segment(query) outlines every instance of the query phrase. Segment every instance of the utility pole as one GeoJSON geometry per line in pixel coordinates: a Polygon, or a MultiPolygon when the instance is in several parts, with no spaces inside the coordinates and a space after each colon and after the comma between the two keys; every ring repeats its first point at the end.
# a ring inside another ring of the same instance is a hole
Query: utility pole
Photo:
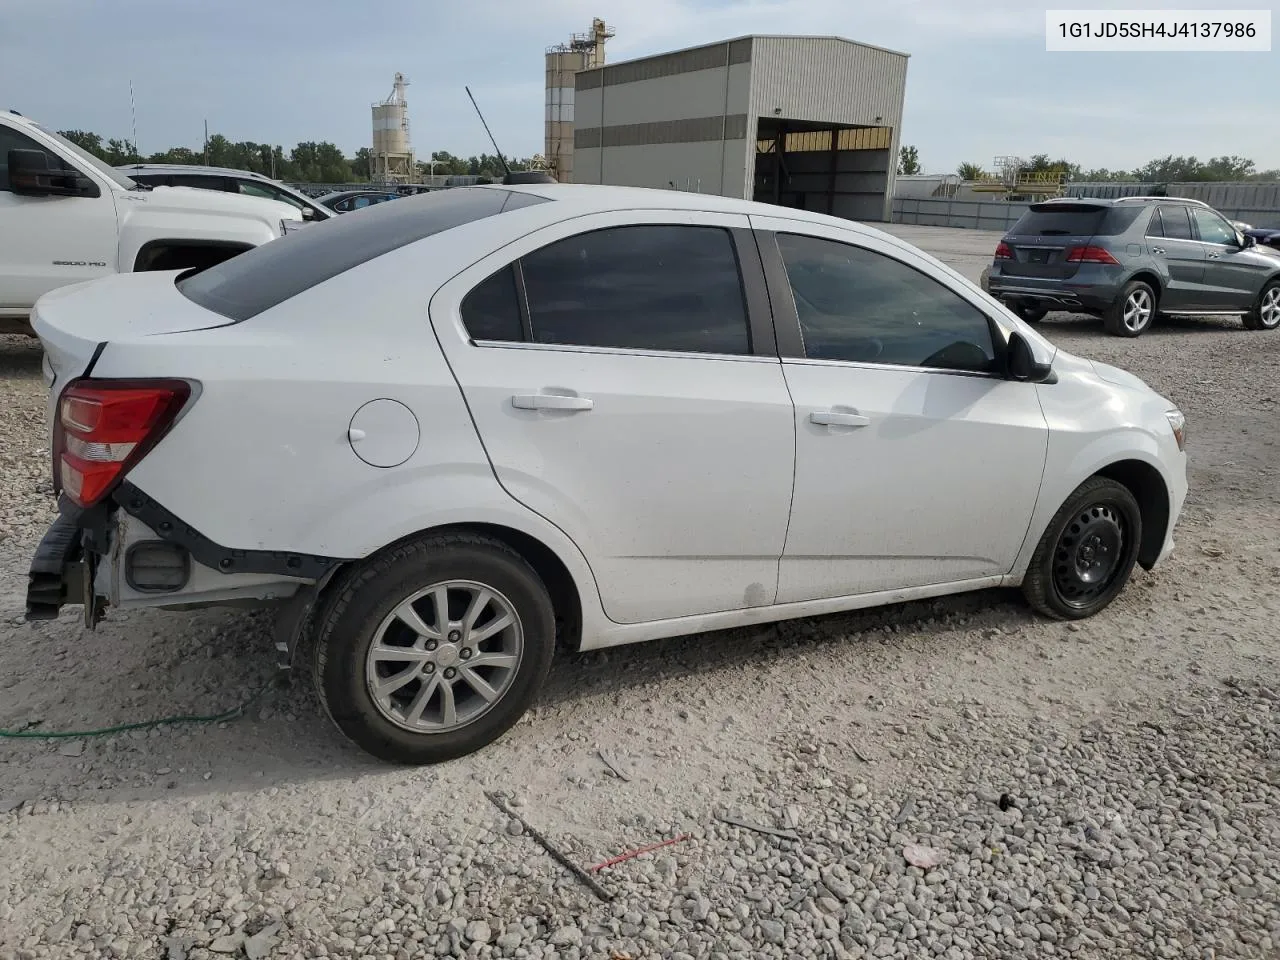
{"type": "Polygon", "coordinates": [[[204,121],[204,142],[205,166],[209,166],[209,142],[207,117],[204,121]]]}

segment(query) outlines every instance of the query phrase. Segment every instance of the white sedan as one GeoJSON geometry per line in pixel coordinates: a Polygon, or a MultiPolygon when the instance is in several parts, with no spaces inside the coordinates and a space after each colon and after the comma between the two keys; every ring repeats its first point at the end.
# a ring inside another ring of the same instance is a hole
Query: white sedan
{"type": "Polygon", "coordinates": [[[1118,596],[1136,563],[1150,570],[1168,551],[1187,488],[1183,415],[1131,374],[1061,352],[971,283],[913,246],[853,222],[801,211],[681,192],[547,184],[507,184],[436,192],[325,221],[206,270],[119,276],[51,294],[38,304],[33,325],[46,347],[56,479],[63,509],[32,562],[27,618],[53,618],[64,603],[83,603],[90,626],[109,609],[265,602],[282,606],[281,644],[311,652],[320,697],[339,729],[369,752],[393,762],[430,763],[472,752],[503,734],[535,700],[557,645],[586,649],[1018,584],[1035,610],[1057,619],[1092,616],[1118,596]]]}

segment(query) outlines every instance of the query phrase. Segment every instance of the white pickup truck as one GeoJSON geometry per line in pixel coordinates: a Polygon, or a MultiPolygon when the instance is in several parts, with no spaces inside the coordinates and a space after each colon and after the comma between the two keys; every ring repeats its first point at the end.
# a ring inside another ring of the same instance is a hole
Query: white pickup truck
{"type": "Polygon", "coordinates": [[[0,333],[31,333],[27,318],[38,297],[56,288],[116,273],[208,266],[278,237],[302,222],[299,210],[291,205],[261,198],[182,187],[144,187],[61,136],[14,112],[0,112],[0,333]]]}

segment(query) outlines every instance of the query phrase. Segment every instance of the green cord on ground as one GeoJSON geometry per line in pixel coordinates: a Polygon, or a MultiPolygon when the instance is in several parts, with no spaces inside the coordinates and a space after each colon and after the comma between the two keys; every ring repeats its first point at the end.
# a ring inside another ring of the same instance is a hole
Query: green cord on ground
{"type": "Polygon", "coordinates": [[[216,715],[182,715],[153,720],[118,725],[100,729],[81,731],[43,732],[32,729],[8,730],[0,730],[0,738],[34,739],[81,738],[104,736],[135,730],[149,729],[164,725],[190,723],[199,723],[204,724],[221,722],[239,717],[270,689],[273,682],[269,681],[245,701],[235,708],[216,715]]]}

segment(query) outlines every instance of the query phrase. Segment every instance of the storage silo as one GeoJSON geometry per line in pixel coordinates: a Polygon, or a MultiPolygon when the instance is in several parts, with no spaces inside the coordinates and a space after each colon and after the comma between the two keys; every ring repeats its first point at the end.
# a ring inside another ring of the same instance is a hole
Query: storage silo
{"type": "Polygon", "coordinates": [[[615,35],[600,18],[594,18],[590,33],[572,35],[568,42],[546,48],[546,75],[545,160],[548,168],[559,182],[572,182],[572,160],[574,137],[574,104],[575,76],[579,71],[601,66],[605,63],[604,42],[615,35]]]}
{"type": "Polygon", "coordinates": [[[405,183],[415,181],[416,169],[410,139],[405,88],[409,83],[402,73],[396,72],[393,90],[385,100],[372,104],[372,160],[371,179],[377,183],[405,183]]]}

